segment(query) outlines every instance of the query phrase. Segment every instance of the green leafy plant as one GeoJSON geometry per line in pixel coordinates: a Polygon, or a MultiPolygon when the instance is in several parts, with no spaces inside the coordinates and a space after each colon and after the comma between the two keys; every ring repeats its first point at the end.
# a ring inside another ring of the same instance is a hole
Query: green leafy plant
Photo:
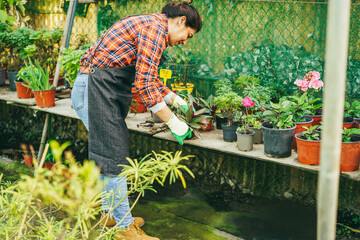
{"type": "Polygon", "coordinates": [[[195,72],[197,65],[195,60],[190,50],[182,48],[183,47],[177,46],[173,48],[171,52],[167,53],[167,60],[168,58],[166,65],[168,69],[172,70],[172,77],[175,81],[175,84],[187,87],[188,77],[191,73],[195,72]]]}
{"type": "Polygon", "coordinates": [[[243,52],[235,53],[231,56],[227,57],[224,63],[224,70],[222,73],[225,77],[234,80],[243,75],[247,75],[261,79],[260,80],[262,85],[271,86],[277,94],[273,99],[272,101],[276,101],[280,98],[292,92],[294,88],[291,84],[300,76],[304,76],[305,74],[313,69],[318,69],[319,72],[323,73],[324,62],[318,55],[307,52],[305,47],[300,46],[295,48],[291,48],[286,45],[277,45],[267,40],[260,42],[254,42],[250,48],[243,52]]]}
{"type": "Polygon", "coordinates": [[[346,101],[345,104],[345,108],[348,110],[344,113],[344,117],[359,118],[360,118],[360,101],[358,100],[354,100],[350,102],[346,101]]]}
{"type": "Polygon", "coordinates": [[[70,87],[72,88],[74,83],[76,79],[77,74],[80,68],[80,59],[84,54],[86,50],[75,50],[74,47],[71,47],[67,49],[64,49],[62,54],[60,57],[62,68],[65,72],[65,78],[69,83],[70,87]]]}
{"type": "Polygon", "coordinates": [[[24,28],[19,28],[14,30],[10,30],[0,31],[0,49],[6,57],[3,60],[3,65],[7,65],[6,66],[8,70],[18,71],[21,67],[22,63],[21,57],[23,53],[25,48],[29,45],[33,43],[32,35],[35,31],[26,27],[22,27],[24,28]]]}
{"type": "Polygon", "coordinates": [[[254,107],[254,103],[249,97],[245,97],[242,101],[243,105],[245,108],[245,114],[244,114],[241,116],[242,124],[237,130],[240,131],[242,131],[242,133],[246,134],[250,133],[250,124],[249,120],[250,116],[251,115],[248,110],[249,107],[254,107]]]}
{"type": "Polygon", "coordinates": [[[235,90],[232,88],[232,84],[231,80],[227,79],[226,77],[215,82],[214,86],[215,88],[215,92],[216,96],[223,95],[223,94],[227,94],[228,92],[232,92],[235,90]]]}
{"type": "Polygon", "coordinates": [[[292,110],[291,106],[291,102],[288,100],[280,99],[280,103],[275,103],[271,102],[271,110],[266,110],[264,113],[265,118],[270,121],[270,122],[273,126],[273,128],[282,129],[290,128],[294,126],[292,110]]]}
{"type": "Polygon", "coordinates": [[[192,131],[196,137],[201,138],[201,135],[199,131],[200,129],[204,129],[209,123],[212,118],[212,116],[208,115],[206,115],[208,109],[206,108],[202,108],[198,110],[195,110],[195,105],[193,104],[197,101],[191,94],[187,94],[187,110],[181,107],[179,107],[175,113],[179,119],[185,122],[189,127],[192,131]]]}
{"type": "Polygon", "coordinates": [[[303,126],[304,130],[305,128],[306,130],[302,132],[301,138],[305,140],[311,141],[316,140],[320,140],[320,135],[319,131],[320,129],[319,125],[312,125],[314,126],[310,126],[309,128],[305,126],[303,126]]]}
{"type": "Polygon", "coordinates": [[[258,117],[260,113],[263,113],[261,112],[258,112],[250,114],[241,116],[245,118],[246,117],[250,127],[252,127],[257,129],[261,129],[261,122],[260,117],[258,117]]]}
{"type": "Polygon", "coordinates": [[[344,128],[342,132],[342,142],[349,143],[347,142],[352,142],[352,138],[355,137],[352,135],[360,135],[360,129],[356,128],[352,128],[348,129],[344,128]]]}
{"type": "MultiPolygon", "coordinates": [[[[215,97],[212,95],[210,95],[206,100],[202,98],[198,98],[198,100],[197,104],[198,104],[200,108],[205,108],[206,110],[207,108],[206,113],[211,115],[213,119],[214,118],[215,118],[216,113],[217,109],[217,106],[215,102],[215,97]]],[[[195,109],[197,109],[196,106],[195,109]]]]}
{"type": "Polygon", "coordinates": [[[246,86],[243,91],[244,96],[247,96],[252,99],[252,100],[255,104],[254,110],[257,111],[263,110],[269,108],[270,106],[269,102],[272,99],[271,90],[269,87],[260,85],[256,85],[255,87],[251,86],[246,86]]]}
{"type": "MultiPolygon", "coordinates": [[[[95,220],[101,209],[101,197],[110,198],[113,193],[101,193],[104,183],[100,180],[100,170],[93,161],[84,161],[82,165],[76,162],[72,153],[64,150],[68,147],[69,143],[61,145],[55,141],[51,141],[50,144],[56,163],[51,171],[42,167],[43,161],[35,165],[34,176],[25,176],[13,185],[1,183],[0,188],[0,239],[65,239],[70,240],[85,239],[113,239],[116,228],[99,227],[100,222],[95,220]],[[61,155],[65,157],[66,165],[61,162],[61,155]]],[[[147,155],[139,161],[135,159],[128,159],[129,165],[123,166],[123,170],[120,176],[126,176],[130,185],[128,194],[137,193],[137,198],[131,207],[131,211],[147,189],[155,191],[152,185],[155,181],[163,185],[168,178],[171,185],[179,178],[185,188],[186,186],[183,170],[193,177],[192,172],[182,163],[194,156],[182,156],[180,151],[173,154],[164,151],[160,154],[155,153],[147,155]]],[[[108,211],[110,212],[121,203],[121,201],[108,211]]],[[[45,145],[45,155],[49,146],[45,145]]]]}
{"type": "Polygon", "coordinates": [[[23,27],[30,18],[30,17],[25,15],[25,5],[27,1],[28,0],[4,0],[0,2],[0,22],[6,22],[16,27],[23,27]]]}
{"type": "Polygon", "coordinates": [[[31,60],[29,58],[29,64],[25,63],[26,67],[20,72],[19,77],[21,79],[28,84],[23,86],[25,86],[33,90],[51,90],[53,87],[53,85],[49,83],[49,73],[47,69],[44,70],[40,65],[38,61],[36,59],[35,61],[35,65],[33,65],[31,60]]]}
{"type": "Polygon", "coordinates": [[[38,60],[41,67],[48,70],[50,77],[54,77],[55,69],[57,62],[57,58],[59,53],[60,43],[63,34],[62,30],[58,29],[49,30],[45,29],[38,30],[40,31],[35,31],[31,36],[34,42],[23,49],[22,58],[25,59],[29,58],[38,60]]]}
{"type": "Polygon", "coordinates": [[[242,93],[246,87],[257,87],[260,83],[260,79],[256,78],[257,77],[252,77],[248,75],[245,74],[237,78],[234,82],[236,92],[238,92],[242,93]]]}
{"type": "Polygon", "coordinates": [[[228,119],[228,126],[229,126],[233,123],[236,113],[241,109],[242,105],[242,101],[243,99],[234,92],[230,91],[231,92],[224,93],[216,97],[215,98],[214,100],[220,112],[221,113],[217,114],[218,116],[224,118],[224,117],[228,119]]]}
{"type": "Polygon", "coordinates": [[[312,115],[313,105],[314,104],[311,104],[308,98],[307,93],[305,93],[301,95],[290,96],[288,99],[291,101],[291,109],[293,113],[293,121],[296,122],[303,122],[306,120],[305,117],[307,115],[312,115]]]}

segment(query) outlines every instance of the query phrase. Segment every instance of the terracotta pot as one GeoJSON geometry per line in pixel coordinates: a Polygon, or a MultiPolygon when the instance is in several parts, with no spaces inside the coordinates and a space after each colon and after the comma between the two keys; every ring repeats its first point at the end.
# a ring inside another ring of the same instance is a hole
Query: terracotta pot
{"type": "Polygon", "coordinates": [[[23,155],[25,165],[29,166],[33,166],[33,164],[32,160],[32,158],[33,160],[32,155],[23,155]]]}
{"type": "Polygon", "coordinates": [[[130,112],[133,113],[142,113],[147,111],[147,109],[143,102],[141,98],[134,88],[132,90],[133,96],[133,100],[130,106],[130,112]]]}
{"type": "Polygon", "coordinates": [[[342,143],[341,148],[340,168],[340,171],[346,171],[346,172],[350,171],[354,171],[359,169],[360,155],[360,142],[352,142],[348,143],[342,143]]]}
{"type": "Polygon", "coordinates": [[[302,133],[303,132],[298,132],[300,133],[295,134],[295,137],[297,144],[298,161],[301,163],[308,165],[319,165],[320,161],[320,141],[316,140],[311,140],[313,141],[301,139],[302,133]]]}
{"type": "Polygon", "coordinates": [[[343,124],[343,128],[347,128],[348,129],[352,128],[353,125],[355,121],[354,118],[346,117],[345,119],[344,117],[343,124]]]}
{"type": "Polygon", "coordinates": [[[50,89],[52,90],[38,91],[33,91],[35,97],[36,103],[37,106],[42,107],[53,107],[55,104],[55,89],[50,89]]]}
{"type": "Polygon", "coordinates": [[[308,128],[312,125],[313,119],[310,117],[305,117],[306,120],[303,122],[296,122],[296,126],[293,139],[292,145],[292,149],[296,149],[297,147],[296,148],[296,143],[295,134],[301,132],[306,131],[306,129],[302,127],[306,127],[308,128]]]}
{"type": "Polygon", "coordinates": [[[55,163],[53,162],[44,162],[44,166],[43,167],[48,169],[51,170],[55,163]]]}
{"type": "MultiPolygon", "coordinates": [[[[59,86],[63,86],[64,84],[64,77],[63,76],[59,76],[58,83],[56,87],[59,86]]],[[[52,84],[53,84],[54,78],[49,78],[49,83],[52,84]]]]}
{"type": "Polygon", "coordinates": [[[211,118],[209,122],[205,127],[201,126],[201,130],[208,131],[212,129],[212,124],[213,120],[211,118]]]}
{"type": "Polygon", "coordinates": [[[34,95],[31,89],[24,86],[23,84],[27,85],[27,83],[21,82],[15,82],[18,99],[19,98],[26,99],[35,97],[34,96],[34,95]]]}
{"type": "Polygon", "coordinates": [[[313,120],[312,124],[311,124],[312,126],[317,125],[321,125],[320,123],[322,119],[322,115],[307,115],[307,117],[311,117],[313,120]]]}

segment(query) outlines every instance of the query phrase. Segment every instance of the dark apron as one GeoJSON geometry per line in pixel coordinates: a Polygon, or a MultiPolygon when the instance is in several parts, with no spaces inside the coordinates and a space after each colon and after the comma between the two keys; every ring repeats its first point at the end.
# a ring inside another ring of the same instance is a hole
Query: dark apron
{"type": "MultiPolygon", "coordinates": [[[[131,90],[135,79],[135,65],[130,65],[132,66],[107,68],[90,68],[88,82],[89,86],[88,93],[88,97],[89,133],[89,160],[94,160],[101,169],[101,174],[108,176],[113,176],[117,175],[121,172],[122,168],[117,165],[122,164],[128,164],[126,159],[129,155],[130,135],[125,121],[132,99],[132,94],[131,90]]],[[[160,61],[160,65],[167,59],[162,55],[160,61]]]]}
{"type": "Polygon", "coordinates": [[[97,68],[93,73],[89,73],[88,111],[89,117],[89,159],[94,160],[101,169],[101,174],[108,176],[112,176],[117,175],[121,172],[122,168],[117,165],[122,164],[127,164],[126,157],[129,157],[129,150],[130,138],[125,119],[128,113],[132,98],[131,88],[135,78],[135,66],[129,66],[118,68],[97,68]]]}

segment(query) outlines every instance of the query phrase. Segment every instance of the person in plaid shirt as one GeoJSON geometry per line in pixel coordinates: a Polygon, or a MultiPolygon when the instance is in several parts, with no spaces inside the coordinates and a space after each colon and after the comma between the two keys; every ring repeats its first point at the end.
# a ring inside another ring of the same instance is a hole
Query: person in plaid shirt
{"type": "Polygon", "coordinates": [[[183,2],[169,2],[163,8],[161,14],[139,15],[126,17],[119,20],[95,43],[87,50],[81,60],[81,67],[72,91],[72,105],[89,132],[89,159],[94,160],[101,169],[102,178],[105,182],[105,192],[116,193],[111,199],[102,197],[102,206],[103,214],[101,219],[102,223],[108,226],[116,226],[125,230],[117,232],[116,239],[158,239],[145,234],[140,228],[146,222],[140,217],[132,217],[127,196],[127,186],[125,177],[117,177],[122,169],[118,164],[127,164],[126,157],[129,157],[129,147],[130,137],[125,121],[132,99],[132,91],[133,85],[147,107],[167,124],[176,140],[182,145],[184,139],[191,136],[191,131],[186,123],[179,120],[166,104],[187,109],[187,103],[180,97],[175,94],[158,79],[158,66],[164,62],[163,52],[168,46],[185,45],[189,39],[202,29],[202,20],[196,8],[191,5],[192,1],[188,0],[183,2]],[[110,214],[106,213],[125,198],[110,214]]]}

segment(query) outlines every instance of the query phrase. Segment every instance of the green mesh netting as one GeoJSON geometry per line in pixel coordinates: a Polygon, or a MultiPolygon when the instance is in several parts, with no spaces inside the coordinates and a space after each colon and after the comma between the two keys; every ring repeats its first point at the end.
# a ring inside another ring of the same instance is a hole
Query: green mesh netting
{"type": "MultiPolygon", "coordinates": [[[[245,74],[260,78],[262,83],[275,85],[288,91],[294,89],[294,81],[298,78],[302,78],[309,71],[315,70],[320,72],[323,78],[326,30],[327,8],[328,4],[327,0],[250,0],[246,1],[236,0],[195,0],[193,4],[199,11],[203,19],[203,29],[189,41],[185,49],[190,50],[201,68],[194,72],[193,77],[204,76],[212,78],[226,77],[234,80],[245,74]]],[[[98,0],[97,5],[97,30],[100,35],[120,18],[131,15],[153,13],[159,13],[168,0],[98,0]]],[[[360,0],[352,0],[347,85],[347,98],[360,98],[360,57],[359,53],[360,37],[360,0]]],[[[61,13],[60,0],[52,1],[29,0],[26,9],[40,13],[61,13]]],[[[210,81],[208,86],[201,84],[206,91],[214,81],[210,81]]],[[[173,51],[170,47],[166,52],[170,53],[173,51]]],[[[89,27],[85,25],[81,28],[89,27]]]]}
{"type": "MultiPolygon", "coordinates": [[[[198,0],[192,3],[199,11],[203,19],[203,28],[186,46],[198,60],[199,63],[205,64],[218,76],[225,76],[231,79],[236,79],[239,75],[248,74],[260,78],[263,83],[274,83],[288,90],[294,89],[293,82],[298,78],[302,78],[308,71],[317,70],[323,76],[327,10],[327,1],[323,0],[317,1],[310,0],[304,1],[264,1],[254,0],[246,1],[198,0]]],[[[128,1],[108,1],[100,0],[98,11],[98,31],[102,33],[121,17],[137,14],[158,13],[167,1],[142,0],[128,1]]],[[[351,13],[351,24],[349,53],[350,59],[348,73],[347,94],[352,97],[359,97],[358,85],[360,77],[359,65],[359,36],[360,26],[358,18],[360,7],[357,3],[359,1],[353,1],[351,13]]]]}

